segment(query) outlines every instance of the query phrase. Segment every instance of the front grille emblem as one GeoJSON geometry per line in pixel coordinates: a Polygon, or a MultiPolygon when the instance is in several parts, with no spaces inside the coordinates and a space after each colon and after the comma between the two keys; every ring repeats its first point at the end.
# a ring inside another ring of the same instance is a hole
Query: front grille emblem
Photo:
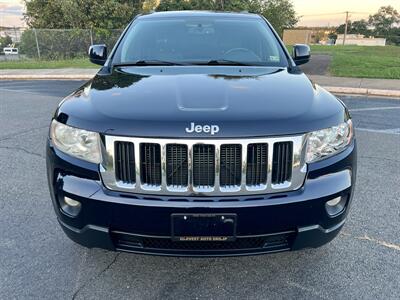
{"type": "Polygon", "coordinates": [[[197,125],[193,122],[191,122],[190,125],[190,127],[185,128],[185,131],[188,133],[209,133],[212,135],[214,135],[219,132],[220,129],[218,125],[197,125]]]}

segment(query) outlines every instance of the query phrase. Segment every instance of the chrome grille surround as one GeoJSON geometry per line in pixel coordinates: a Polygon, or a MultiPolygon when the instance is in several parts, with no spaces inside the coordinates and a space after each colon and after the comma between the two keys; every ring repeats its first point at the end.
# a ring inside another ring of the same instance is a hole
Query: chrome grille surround
{"type": "Polygon", "coordinates": [[[100,170],[102,181],[106,188],[110,190],[130,193],[156,195],[195,196],[234,196],[278,193],[297,190],[303,186],[307,171],[307,165],[305,162],[305,153],[306,135],[261,138],[225,139],[183,139],[177,138],[173,139],[163,138],[144,138],[113,136],[106,135],[104,138],[105,143],[102,148],[103,161],[100,165],[100,170]],[[161,149],[161,185],[153,186],[141,183],[140,160],[136,159],[135,163],[136,179],[134,184],[128,184],[116,180],[115,167],[114,144],[116,141],[123,142],[130,142],[134,144],[135,158],[140,157],[140,144],[151,143],[159,144],[161,149]],[[201,186],[194,187],[192,170],[193,162],[193,146],[197,144],[215,145],[215,182],[214,186],[201,186]],[[240,186],[224,187],[220,187],[220,152],[221,146],[226,144],[240,144],[242,151],[242,163],[241,182],[240,186]],[[188,186],[167,186],[167,168],[166,153],[168,144],[182,144],[187,146],[188,152],[188,186]],[[265,142],[268,146],[267,183],[256,186],[250,186],[246,185],[247,164],[247,154],[248,144],[256,144],[265,142]],[[289,141],[293,143],[292,172],[292,176],[290,181],[286,181],[280,184],[272,184],[272,177],[273,155],[274,143],[289,141]]]}

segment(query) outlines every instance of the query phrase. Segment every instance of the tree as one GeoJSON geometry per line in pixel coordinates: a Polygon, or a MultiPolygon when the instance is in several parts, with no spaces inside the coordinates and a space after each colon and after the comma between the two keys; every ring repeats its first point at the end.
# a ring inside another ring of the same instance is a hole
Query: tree
{"type": "Polygon", "coordinates": [[[288,0],[269,0],[264,2],[263,1],[262,13],[280,35],[282,35],[285,28],[293,28],[297,24],[298,20],[292,1],[288,0]]]}
{"type": "Polygon", "coordinates": [[[225,11],[247,11],[253,13],[262,13],[262,4],[266,1],[250,0],[216,0],[216,5],[218,10],[225,11]]]}
{"type": "Polygon", "coordinates": [[[216,10],[216,5],[215,1],[211,0],[162,0],[157,8],[157,11],[169,11],[190,10],[216,10]]]}
{"type": "Polygon", "coordinates": [[[232,11],[248,11],[248,12],[261,14],[267,18],[279,34],[282,34],[284,28],[292,28],[298,21],[294,7],[291,0],[161,0],[160,4],[157,8],[158,11],[183,10],[209,10],[232,11]]]}
{"type": "MultiPolygon", "coordinates": [[[[348,24],[348,29],[347,33],[350,34],[361,34],[366,36],[370,36],[371,35],[371,31],[368,27],[369,25],[367,21],[363,19],[360,20],[352,22],[349,19],[348,24]]],[[[345,30],[345,24],[342,24],[337,27],[336,32],[338,34],[344,34],[345,30]]]]}
{"type": "Polygon", "coordinates": [[[228,11],[247,11],[252,12],[261,13],[261,3],[264,1],[254,0],[161,0],[160,4],[157,8],[158,11],[183,10],[205,10],[228,11]]]}
{"type": "Polygon", "coordinates": [[[2,52],[2,48],[7,47],[13,44],[13,42],[10,36],[6,35],[4,37],[0,37],[0,48],[2,52]]]}
{"type": "Polygon", "coordinates": [[[145,0],[143,3],[142,7],[142,11],[147,13],[148,12],[149,12],[156,9],[158,4],[158,0],[145,0]]]}
{"type": "Polygon", "coordinates": [[[390,31],[388,36],[387,41],[389,44],[399,45],[400,47],[400,27],[393,27],[390,31]]]}
{"type": "Polygon", "coordinates": [[[377,13],[369,17],[369,24],[375,28],[374,33],[375,34],[381,36],[388,36],[392,28],[395,24],[400,23],[400,14],[391,6],[384,6],[379,9],[377,13]]]}
{"type": "Polygon", "coordinates": [[[391,6],[384,6],[379,9],[377,13],[369,17],[369,24],[374,27],[373,35],[386,38],[388,43],[398,45],[400,44],[400,29],[395,27],[394,25],[400,23],[400,15],[398,11],[391,6]]]}
{"type": "MultiPolygon", "coordinates": [[[[339,34],[344,34],[345,30],[345,24],[343,24],[339,25],[336,29],[336,33],[339,34]]],[[[350,28],[351,29],[352,22],[349,19],[348,23],[347,21],[348,33],[350,28]]]]}
{"type": "MultiPolygon", "coordinates": [[[[391,44],[400,45],[400,28],[395,26],[395,25],[400,23],[400,16],[399,12],[390,6],[384,6],[379,9],[377,13],[369,16],[369,21],[362,19],[354,22],[348,21],[348,33],[355,34],[361,34],[367,36],[383,37],[387,39],[387,43],[391,44]]],[[[339,25],[336,30],[337,34],[344,34],[345,24],[339,25]]]]}
{"type": "Polygon", "coordinates": [[[370,36],[372,32],[370,31],[368,27],[368,23],[366,20],[362,19],[363,20],[355,21],[351,24],[351,27],[349,33],[356,34],[361,34],[366,36],[370,36]]]}
{"type": "Polygon", "coordinates": [[[328,35],[328,39],[333,41],[335,43],[337,39],[338,36],[337,35],[335,32],[330,32],[328,35]]]}
{"type": "Polygon", "coordinates": [[[94,27],[101,28],[123,28],[137,14],[141,11],[144,0],[53,0],[24,0],[26,7],[26,11],[24,17],[29,27],[34,28],[49,28],[53,29],[64,28],[90,28],[94,27]]]}

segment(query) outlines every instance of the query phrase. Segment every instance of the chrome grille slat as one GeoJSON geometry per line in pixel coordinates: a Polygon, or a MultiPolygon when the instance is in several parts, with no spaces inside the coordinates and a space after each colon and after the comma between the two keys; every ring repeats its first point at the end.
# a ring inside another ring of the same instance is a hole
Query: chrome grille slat
{"type": "Polygon", "coordinates": [[[305,135],[282,137],[243,139],[186,139],[140,138],[112,136],[105,135],[103,148],[103,161],[100,167],[101,176],[104,184],[108,189],[132,193],[162,195],[191,196],[217,196],[265,194],[290,191],[298,189],[303,185],[308,166],[304,163],[305,135]],[[121,149],[117,147],[118,143],[126,143],[134,147],[121,149]],[[122,165],[119,157],[127,157],[128,164],[122,165]],[[121,180],[121,177],[125,178],[129,180],[121,180]]]}

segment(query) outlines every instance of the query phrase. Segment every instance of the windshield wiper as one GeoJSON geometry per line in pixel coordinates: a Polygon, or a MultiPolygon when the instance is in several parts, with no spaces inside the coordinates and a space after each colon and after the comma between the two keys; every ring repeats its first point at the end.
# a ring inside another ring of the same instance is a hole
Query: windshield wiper
{"type": "Polygon", "coordinates": [[[139,60],[134,62],[118,63],[113,65],[114,67],[133,66],[170,66],[183,65],[183,64],[175,62],[166,61],[158,60],[139,60]]]}
{"type": "Polygon", "coordinates": [[[212,60],[211,60],[203,62],[195,62],[192,64],[197,65],[217,65],[234,66],[252,66],[255,64],[251,64],[237,61],[221,59],[214,59],[212,60]]]}

